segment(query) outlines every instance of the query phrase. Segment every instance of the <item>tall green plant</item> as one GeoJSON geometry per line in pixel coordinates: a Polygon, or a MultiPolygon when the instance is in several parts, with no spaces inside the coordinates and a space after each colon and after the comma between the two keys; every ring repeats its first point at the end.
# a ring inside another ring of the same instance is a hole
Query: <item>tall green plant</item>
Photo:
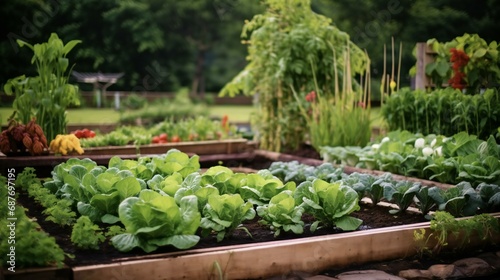
{"type": "Polygon", "coordinates": [[[66,118],[66,108],[71,105],[79,105],[78,92],[78,87],[74,85],[68,84],[69,72],[69,61],[66,55],[81,41],[77,40],[72,40],[65,44],[55,33],[52,33],[48,41],[44,43],[32,45],[24,41],[18,39],[17,42],[20,47],[26,46],[33,51],[33,55],[31,63],[36,65],[38,76],[28,77],[24,75],[8,80],[3,89],[7,95],[15,95],[13,107],[18,113],[20,120],[24,123],[28,123],[33,116],[37,119],[37,123],[41,126],[46,136],[48,141],[54,139],[57,134],[64,134],[66,130],[67,119],[66,118]]]}
{"type": "MultiPolygon", "coordinates": [[[[343,71],[342,89],[338,88],[340,84],[339,79],[340,74],[337,70],[337,59],[335,55],[335,50],[333,50],[334,68],[334,92],[329,92],[330,87],[319,88],[315,73],[316,68],[315,65],[311,65],[316,90],[309,93],[305,98],[308,103],[308,108],[300,105],[301,103],[296,91],[292,88],[292,90],[309,129],[309,136],[312,146],[318,151],[324,146],[365,146],[370,140],[371,133],[370,126],[370,92],[369,63],[367,63],[366,75],[361,87],[353,88],[353,79],[351,73],[350,63],[345,63],[343,71]]],[[[349,46],[347,46],[341,57],[345,61],[350,61],[349,56],[349,46]]]]}
{"type": "Polygon", "coordinates": [[[304,94],[317,87],[322,91],[333,94],[335,85],[343,88],[344,84],[338,85],[331,82],[337,74],[343,78],[346,63],[350,65],[352,74],[363,73],[368,60],[366,54],[350,41],[349,35],[332,25],[331,19],[315,13],[311,10],[310,0],[266,0],[267,9],[265,13],[257,15],[250,21],[246,22],[242,32],[243,42],[248,44],[248,65],[221,90],[220,95],[226,95],[233,96],[242,93],[246,95],[257,95],[258,118],[254,119],[252,123],[258,132],[260,145],[264,149],[276,151],[298,147],[304,140],[304,136],[308,131],[305,120],[300,111],[298,101],[293,97],[292,87],[304,94]],[[348,45],[349,57],[342,56],[335,62],[333,53],[342,54],[348,45]],[[312,70],[311,64],[318,66],[312,70]],[[316,79],[317,86],[313,83],[316,79]]]}
{"type": "Polygon", "coordinates": [[[443,89],[437,89],[429,93],[421,90],[417,90],[413,91],[408,88],[403,88],[388,97],[384,102],[382,109],[382,114],[386,121],[390,130],[406,130],[416,133],[421,133],[425,135],[433,134],[437,134],[449,136],[456,134],[462,131],[476,135],[481,139],[486,140],[491,135],[495,135],[498,128],[498,121],[500,118],[500,108],[496,105],[500,100],[497,89],[492,88],[485,90],[483,94],[472,95],[464,94],[462,91],[448,87],[443,89]]]}

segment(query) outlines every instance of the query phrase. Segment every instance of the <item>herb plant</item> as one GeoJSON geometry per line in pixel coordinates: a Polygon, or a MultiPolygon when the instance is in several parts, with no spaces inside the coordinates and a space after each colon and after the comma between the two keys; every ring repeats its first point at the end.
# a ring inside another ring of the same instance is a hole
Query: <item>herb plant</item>
{"type": "Polygon", "coordinates": [[[99,244],[105,240],[105,237],[100,228],[96,225],[86,216],[81,216],[76,222],[73,226],[71,237],[71,242],[80,248],[84,249],[88,249],[99,250],[99,244]]]}
{"type": "MultiPolygon", "coordinates": [[[[14,212],[14,217],[16,218],[15,237],[16,235],[15,245],[16,249],[15,256],[16,267],[39,267],[55,265],[59,267],[63,266],[66,255],[56,242],[54,237],[49,236],[48,234],[41,230],[37,222],[26,216],[26,210],[22,207],[16,204],[14,212]]],[[[6,242],[0,242],[0,251],[5,252],[0,257],[3,266],[7,265],[10,258],[7,254],[10,250],[11,244],[7,243],[9,231],[3,229],[8,229],[9,223],[7,216],[8,211],[7,207],[7,203],[0,203],[0,226],[3,230],[0,230],[0,239],[6,242]]],[[[8,190],[6,186],[7,182],[5,176],[0,176],[0,197],[3,202],[7,200],[8,190]]]]}

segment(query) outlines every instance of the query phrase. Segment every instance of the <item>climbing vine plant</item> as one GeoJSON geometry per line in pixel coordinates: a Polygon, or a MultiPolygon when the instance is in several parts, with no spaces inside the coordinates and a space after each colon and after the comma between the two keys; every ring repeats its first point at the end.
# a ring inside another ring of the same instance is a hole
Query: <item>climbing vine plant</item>
{"type": "Polygon", "coordinates": [[[335,94],[335,87],[342,89],[343,76],[347,57],[350,61],[350,72],[353,76],[364,72],[369,59],[364,51],[351,42],[349,35],[335,27],[330,18],[314,13],[311,9],[310,0],[266,0],[266,13],[255,15],[251,21],[246,21],[242,33],[243,43],[248,46],[248,65],[222,89],[220,95],[225,96],[234,96],[238,94],[255,95],[257,111],[251,125],[257,130],[261,148],[274,151],[280,151],[297,148],[303,142],[308,131],[305,119],[300,110],[299,104],[311,90],[320,90],[326,93],[335,94]],[[292,89],[298,92],[301,99],[294,98],[292,89]],[[351,54],[347,56],[340,55],[347,51],[351,54]],[[338,75],[339,79],[334,79],[338,75]]]}

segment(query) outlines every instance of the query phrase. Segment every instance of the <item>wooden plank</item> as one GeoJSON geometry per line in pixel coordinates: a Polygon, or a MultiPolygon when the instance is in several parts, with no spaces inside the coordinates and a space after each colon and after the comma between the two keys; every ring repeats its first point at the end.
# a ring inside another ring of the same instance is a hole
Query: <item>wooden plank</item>
{"type": "Polygon", "coordinates": [[[210,154],[227,154],[248,151],[252,149],[252,147],[248,145],[248,140],[244,139],[229,139],[225,140],[200,141],[190,142],[169,143],[161,144],[153,144],[141,145],[137,148],[135,145],[115,146],[100,147],[84,148],[85,155],[122,155],[145,154],[162,154],[171,149],[177,149],[183,152],[201,155],[210,154]]]}
{"type": "Polygon", "coordinates": [[[230,250],[223,250],[201,254],[180,256],[175,258],[158,259],[147,261],[135,261],[123,263],[74,268],[74,280],[89,279],[136,279],[148,274],[148,279],[205,279],[222,276],[226,279],[240,279],[268,277],[285,273],[294,270],[314,272],[334,266],[343,266],[359,262],[377,261],[406,256],[412,253],[412,246],[413,230],[407,230],[390,233],[361,234],[355,237],[345,234],[341,234],[329,237],[305,238],[300,241],[266,243],[259,246],[255,246],[230,250]],[[219,275],[216,266],[220,267],[223,275],[219,275]]]}
{"type": "MultiPolygon", "coordinates": [[[[233,246],[220,248],[215,251],[194,254],[190,254],[188,250],[185,255],[180,255],[150,260],[140,260],[117,263],[109,265],[98,265],[74,268],[74,280],[98,279],[129,279],[144,278],[145,274],[150,279],[212,279],[216,278],[231,279],[249,279],[270,277],[284,274],[294,270],[316,273],[326,269],[339,268],[375,261],[381,261],[407,257],[417,254],[417,247],[413,238],[415,229],[426,229],[428,235],[430,223],[426,222],[416,224],[338,234],[332,235],[280,241],[268,242],[246,247],[233,246]]],[[[451,240],[448,245],[451,249],[460,240],[451,240]]],[[[495,218],[500,218],[500,213],[494,213],[495,218]]],[[[431,242],[427,245],[433,246],[431,242]]]]}

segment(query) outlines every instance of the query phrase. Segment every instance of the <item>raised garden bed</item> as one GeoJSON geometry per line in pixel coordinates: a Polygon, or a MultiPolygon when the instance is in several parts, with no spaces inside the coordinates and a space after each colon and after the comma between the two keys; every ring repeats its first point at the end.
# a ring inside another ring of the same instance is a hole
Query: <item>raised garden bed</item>
{"type": "MultiPolygon", "coordinates": [[[[230,238],[218,243],[213,236],[201,240],[195,248],[184,251],[165,248],[159,252],[147,254],[137,251],[126,253],[118,253],[108,244],[103,244],[99,251],[74,250],[65,246],[71,246],[69,239],[69,232],[56,227],[49,222],[42,222],[42,217],[36,206],[30,207],[30,213],[36,216],[44,229],[54,235],[65,251],[75,255],[75,259],[68,262],[68,267],[57,269],[44,268],[19,270],[15,273],[5,273],[5,279],[75,279],[113,279],[117,277],[124,279],[135,279],[148,275],[149,279],[160,279],[168,275],[168,279],[210,279],[221,277],[228,279],[254,279],[282,275],[294,270],[317,273],[325,270],[338,269],[348,266],[405,258],[410,258],[418,253],[414,239],[414,231],[418,229],[429,229],[429,222],[423,222],[423,217],[410,211],[397,216],[389,215],[387,206],[364,205],[355,215],[365,220],[364,229],[353,232],[343,232],[332,229],[326,229],[313,234],[309,233],[300,236],[286,234],[276,239],[268,229],[251,221],[244,224],[253,235],[253,239],[243,232],[237,232],[230,238]]],[[[470,248],[484,247],[488,244],[471,244],[470,248]]],[[[461,240],[452,240],[449,244],[451,249],[461,240]]],[[[500,218],[498,213],[494,216],[500,218]]]]}
{"type": "MultiPolygon", "coordinates": [[[[21,277],[43,279],[94,279],[117,278],[134,279],[148,275],[149,279],[159,279],[166,276],[170,279],[205,279],[217,277],[224,277],[228,279],[253,279],[285,274],[293,270],[316,272],[334,268],[341,268],[349,265],[411,257],[417,255],[417,249],[414,239],[414,231],[418,229],[428,229],[430,224],[423,216],[408,211],[395,216],[388,213],[388,205],[363,205],[361,210],[352,214],[364,221],[362,229],[352,232],[343,232],[332,228],[320,230],[312,234],[307,231],[302,235],[298,235],[284,233],[278,238],[274,238],[273,234],[268,228],[250,221],[244,224],[252,234],[253,240],[244,231],[237,232],[230,238],[217,243],[214,236],[203,238],[195,248],[183,251],[170,248],[164,248],[152,254],[145,254],[137,250],[127,253],[119,253],[107,243],[102,244],[99,251],[71,250],[70,232],[45,221],[40,210],[25,196],[18,201],[30,209],[29,215],[37,218],[43,229],[55,237],[65,251],[75,255],[75,259],[67,261],[68,267],[57,269],[36,269],[18,270],[15,274],[5,273],[5,279],[24,279],[21,277]]],[[[272,161],[286,161],[302,159],[296,156],[272,153],[257,150],[250,153],[200,156],[200,162],[207,166],[222,162],[227,166],[263,168],[272,161]]],[[[320,160],[308,158],[304,160],[313,165],[321,164],[320,160]]],[[[472,249],[486,244],[470,244],[472,249]]],[[[457,241],[450,240],[450,247],[457,241]]],[[[105,156],[99,156],[103,161],[105,156]]],[[[500,214],[494,214],[499,219],[500,214]]]]}
{"type": "Polygon", "coordinates": [[[97,155],[125,155],[148,154],[162,154],[170,149],[174,148],[184,152],[201,155],[214,154],[228,154],[245,152],[250,149],[249,141],[245,139],[229,139],[225,140],[200,141],[190,142],[169,143],[159,144],[154,144],[135,146],[136,145],[114,146],[86,148],[83,150],[85,151],[84,155],[90,156],[97,155]]]}
{"type": "Polygon", "coordinates": [[[208,161],[215,159],[224,161],[227,157],[232,160],[241,160],[244,158],[252,159],[251,154],[255,148],[255,143],[244,139],[229,139],[225,140],[188,142],[159,144],[143,145],[138,148],[134,145],[120,146],[111,146],[99,148],[88,148],[84,149],[85,153],[81,155],[62,156],[58,155],[50,154],[42,156],[22,156],[10,157],[0,154],[0,171],[5,172],[7,168],[14,168],[35,167],[40,177],[49,177],[51,169],[56,165],[66,161],[71,158],[89,158],[101,165],[106,165],[111,157],[115,156],[119,156],[123,159],[135,159],[139,156],[143,155],[160,154],[164,153],[170,149],[177,149],[190,155],[195,154],[200,155],[202,163],[206,157],[208,161]]]}

